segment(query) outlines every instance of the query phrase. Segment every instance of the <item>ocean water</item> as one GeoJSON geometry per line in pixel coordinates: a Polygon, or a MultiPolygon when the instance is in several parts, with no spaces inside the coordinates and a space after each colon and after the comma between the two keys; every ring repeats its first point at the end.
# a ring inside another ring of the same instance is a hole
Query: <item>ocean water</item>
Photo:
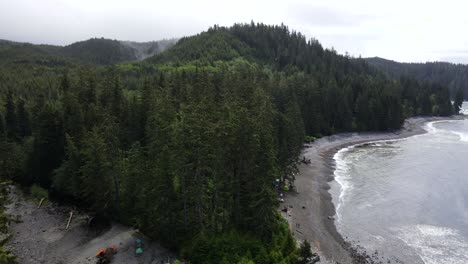
{"type": "Polygon", "coordinates": [[[398,140],[380,141],[350,147],[340,150],[334,157],[336,162],[335,177],[331,191],[336,208],[335,225],[344,238],[363,247],[369,255],[378,250],[380,261],[393,263],[460,264],[468,263],[468,120],[428,122],[425,127],[428,133],[398,140]]]}

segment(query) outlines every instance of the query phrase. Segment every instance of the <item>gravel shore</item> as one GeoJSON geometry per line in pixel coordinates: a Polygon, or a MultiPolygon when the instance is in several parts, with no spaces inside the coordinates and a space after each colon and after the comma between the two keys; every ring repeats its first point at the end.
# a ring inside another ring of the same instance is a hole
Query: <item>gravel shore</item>
{"type": "Polygon", "coordinates": [[[10,186],[9,198],[11,202],[6,208],[6,213],[19,221],[11,222],[9,230],[12,235],[7,245],[19,259],[20,264],[91,264],[96,263],[95,253],[100,249],[112,246],[117,246],[117,254],[114,255],[113,264],[159,264],[175,259],[175,254],[164,248],[159,243],[150,240],[136,230],[116,223],[103,230],[97,232],[88,226],[89,215],[84,212],[76,211],[74,208],[53,203],[49,203],[38,209],[37,202],[25,198],[22,191],[14,185],[10,186]],[[135,242],[137,238],[143,240],[144,253],[136,258],[135,254],[135,242]],[[75,213],[68,229],[65,228],[72,209],[75,213]]]}

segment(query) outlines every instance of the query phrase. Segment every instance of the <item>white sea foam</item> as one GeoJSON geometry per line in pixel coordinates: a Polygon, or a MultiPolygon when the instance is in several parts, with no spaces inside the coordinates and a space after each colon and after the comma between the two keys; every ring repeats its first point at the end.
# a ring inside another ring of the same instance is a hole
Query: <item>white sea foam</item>
{"type": "Polygon", "coordinates": [[[468,142],[468,134],[466,133],[455,131],[450,131],[460,137],[460,140],[464,142],[468,142]]]}
{"type": "Polygon", "coordinates": [[[435,226],[429,225],[416,225],[416,228],[422,235],[427,236],[436,237],[451,236],[458,235],[458,233],[456,230],[448,228],[435,226]]]}
{"type": "Polygon", "coordinates": [[[369,145],[379,147],[386,146],[391,143],[398,141],[405,140],[405,138],[398,139],[390,139],[378,140],[364,143],[360,143],[347,147],[343,148],[336,153],[333,157],[336,166],[334,172],[334,180],[338,183],[339,187],[339,195],[338,200],[336,206],[336,220],[338,224],[341,223],[342,216],[341,211],[342,206],[344,206],[347,197],[349,193],[353,187],[351,176],[349,170],[349,162],[346,162],[345,155],[350,152],[353,148],[365,145],[369,145]]]}
{"type": "Polygon", "coordinates": [[[432,133],[444,132],[447,130],[440,129],[435,127],[434,124],[443,123],[455,122],[459,122],[459,120],[437,120],[439,121],[434,121],[426,123],[424,127],[422,128],[425,129],[427,132],[432,133]]]}
{"type": "Polygon", "coordinates": [[[449,228],[430,225],[416,225],[414,226],[408,226],[403,228],[398,231],[397,237],[415,250],[420,256],[426,264],[461,264],[468,263],[468,242],[461,236],[457,230],[449,228]]]}
{"type": "MultiPolygon", "coordinates": [[[[395,236],[411,248],[411,251],[419,255],[426,264],[443,264],[447,263],[454,264],[468,264],[468,239],[461,234],[455,229],[431,225],[413,225],[404,227],[395,232],[395,228],[391,232],[391,238],[395,239],[395,236]]],[[[359,144],[346,148],[340,150],[333,156],[336,166],[334,174],[339,190],[339,197],[336,202],[336,219],[337,227],[344,224],[347,225],[346,221],[342,221],[345,206],[352,206],[350,201],[353,188],[359,189],[359,185],[353,186],[353,179],[351,173],[351,163],[355,153],[348,154],[353,147],[366,146],[379,148],[386,147],[388,143],[407,139],[391,140],[381,140],[359,144]]],[[[426,123],[424,129],[430,134],[436,133],[438,135],[431,135],[431,141],[433,137],[438,141],[445,138],[453,142],[455,133],[462,141],[468,141],[468,133],[464,133],[446,129],[442,126],[438,127],[436,124],[446,122],[462,122],[459,120],[442,120],[426,123]]],[[[380,234],[372,235],[374,242],[379,242],[386,243],[385,240],[390,238],[380,234]]],[[[368,203],[361,205],[364,207],[368,206],[368,203]]]]}
{"type": "MultiPolygon", "coordinates": [[[[377,147],[384,147],[392,143],[400,141],[407,140],[407,138],[399,138],[395,139],[389,139],[377,140],[369,142],[356,144],[342,149],[335,153],[333,158],[335,162],[336,166],[334,173],[334,177],[340,188],[338,201],[336,207],[336,218],[339,223],[341,220],[341,215],[340,210],[344,203],[347,195],[352,188],[351,176],[349,172],[349,166],[344,157],[349,151],[356,147],[367,145],[377,147]]],[[[459,136],[462,141],[468,142],[468,134],[440,129],[435,127],[434,124],[446,122],[460,122],[460,120],[439,120],[426,123],[423,129],[430,133],[455,133],[459,136]]]]}
{"type": "Polygon", "coordinates": [[[436,133],[438,129],[436,127],[435,129],[434,123],[441,122],[439,121],[432,121],[434,122],[430,122],[426,123],[424,127],[422,128],[424,129],[429,133],[436,133]]]}
{"type": "Polygon", "coordinates": [[[338,201],[336,207],[336,219],[339,224],[341,221],[341,207],[343,206],[345,198],[348,193],[351,188],[352,190],[352,184],[349,171],[349,166],[345,159],[344,160],[344,155],[351,150],[353,146],[347,147],[340,150],[333,156],[336,166],[334,173],[334,177],[335,181],[339,184],[340,188],[338,201]]]}
{"type": "Polygon", "coordinates": [[[426,124],[423,128],[430,133],[433,133],[446,131],[447,130],[440,129],[435,127],[434,124],[441,123],[447,123],[460,122],[463,120],[437,120],[439,121],[434,121],[426,123],[426,124]]]}
{"type": "Polygon", "coordinates": [[[468,142],[468,134],[462,132],[450,130],[440,129],[435,127],[434,124],[439,123],[446,123],[457,122],[461,122],[464,120],[442,120],[438,121],[428,122],[424,128],[424,129],[430,133],[448,133],[457,135],[460,139],[460,141],[467,142],[468,142]]]}

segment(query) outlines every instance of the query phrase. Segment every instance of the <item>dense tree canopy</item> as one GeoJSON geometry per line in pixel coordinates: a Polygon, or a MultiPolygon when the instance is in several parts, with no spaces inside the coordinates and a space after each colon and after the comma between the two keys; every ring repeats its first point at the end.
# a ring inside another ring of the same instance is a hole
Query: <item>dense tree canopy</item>
{"type": "Polygon", "coordinates": [[[444,62],[409,63],[401,63],[376,57],[366,59],[369,63],[389,76],[389,77],[397,79],[403,76],[411,76],[421,82],[433,82],[438,83],[449,88],[450,90],[451,97],[454,98],[458,90],[461,90],[465,96],[468,96],[468,66],[463,64],[455,64],[444,62]]]}
{"type": "Polygon", "coordinates": [[[364,60],[338,55],[335,51],[323,49],[316,40],[306,40],[304,36],[285,27],[250,23],[226,28],[216,26],[196,36],[184,38],[169,50],[142,63],[109,66],[47,65],[8,63],[0,67],[0,96],[3,106],[0,117],[0,162],[2,176],[27,184],[37,183],[58,195],[70,197],[98,213],[137,227],[171,247],[178,248],[196,263],[232,263],[252,261],[256,263],[295,263],[297,246],[277,212],[278,200],[275,183],[278,178],[285,184],[292,184],[299,154],[306,135],[320,136],[345,131],[391,130],[400,128],[404,118],[416,115],[451,115],[452,109],[448,89],[437,84],[419,82],[410,78],[392,80],[371,67],[364,60]]]}

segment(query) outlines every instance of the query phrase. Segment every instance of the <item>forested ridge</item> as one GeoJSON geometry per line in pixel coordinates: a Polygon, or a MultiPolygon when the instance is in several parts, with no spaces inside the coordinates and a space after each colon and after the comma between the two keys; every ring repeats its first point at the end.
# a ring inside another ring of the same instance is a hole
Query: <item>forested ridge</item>
{"type": "Polygon", "coordinates": [[[449,88],[452,97],[455,97],[457,93],[461,93],[468,99],[468,66],[463,64],[455,64],[444,62],[409,63],[401,63],[376,57],[366,59],[370,64],[383,72],[392,78],[398,79],[401,77],[406,77],[410,76],[421,82],[431,82],[440,84],[449,88]]]}
{"type": "Polygon", "coordinates": [[[413,79],[392,80],[360,59],[339,55],[333,50],[324,49],[316,40],[308,40],[301,34],[285,27],[251,23],[234,25],[228,28],[216,26],[195,36],[183,38],[172,48],[142,62],[109,66],[54,63],[0,63],[0,95],[2,108],[0,119],[0,163],[2,176],[26,185],[37,184],[48,189],[52,196],[66,197],[102,215],[139,228],[146,234],[179,251],[194,263],[298,263],[296,244],[284,222],[279,215],[276,179],[280,179],[281,185],[293,185],[299,153],[305,140],[344,131],[381,131],[398,129],[405,118],[416,115],[450,115],[453,111],[448,88],[434,83],[421,83],[413,79]]]}
{"type": "Polygon", "coordinates": [[[138,61],[159,53],[163,51],[174,44],[176,40],[173,39],[150,42],[138,42],[122,41],[100,38],[93,38],[88,40],[73,43],[65,46],[43,45],[36,45],[28,43],[22,43],[3,40],[0,40],[0,64],[37,65],[41,65],[55,67],[59,65],[64,66],[69,66],[79,64],[86,64],[109,65],[126,62],[138,61]]]}

